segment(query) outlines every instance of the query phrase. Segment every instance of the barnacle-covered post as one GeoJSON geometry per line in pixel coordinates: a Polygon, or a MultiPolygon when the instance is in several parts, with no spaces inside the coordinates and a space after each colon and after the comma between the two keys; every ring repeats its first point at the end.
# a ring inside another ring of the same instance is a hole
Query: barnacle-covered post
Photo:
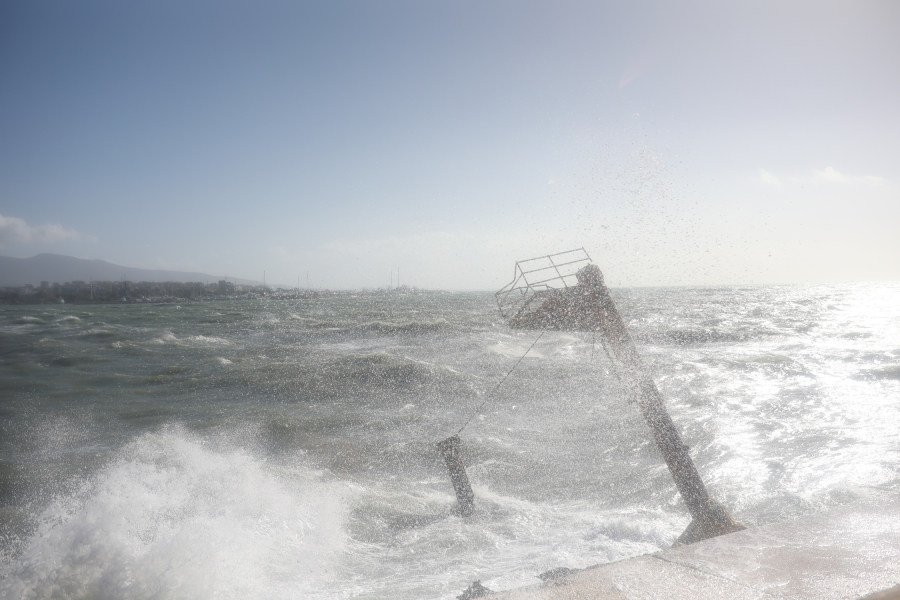
{"type": "Polygon", "coordinates": [[[637,404],[652,432],[657,445],[692,516],[692,522],[675,543],[686,544],[744,529],[721,504],[710,496],[671,418],[665,408],[663,399],[643,362],[606,286],[601,272],[582,249],[517,263],[514,281],[497,294],[501,311],[512,328],[595,332],[599,334],[619,378],[637,404]]]}

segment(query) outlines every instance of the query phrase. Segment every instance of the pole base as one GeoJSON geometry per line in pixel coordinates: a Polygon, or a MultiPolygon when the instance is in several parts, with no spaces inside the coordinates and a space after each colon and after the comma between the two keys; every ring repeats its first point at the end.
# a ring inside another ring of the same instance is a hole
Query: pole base
{"type": "Polygon", "coordinates": [[[707,509],[702,519],[693,519],[685,530],[674,543],[673,547],[692,544],[707,539],[747,529],[744,525],[736,520],[721,503],[710,497],[707,509]]]}

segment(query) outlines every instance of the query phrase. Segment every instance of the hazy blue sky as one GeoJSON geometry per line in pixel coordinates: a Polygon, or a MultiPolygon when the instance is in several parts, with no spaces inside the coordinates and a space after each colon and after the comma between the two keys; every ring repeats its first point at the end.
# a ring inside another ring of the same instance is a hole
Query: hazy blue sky
{"type": "Polygon", "coordinates": [[[497,289],[509,280],[514,260],[584,245],[613,285],[811,282],[900,279],[900,2],[530,2],[524,1],[120,2],[5,0],[0,12],[0,254],[23,257],[51,251],[138,267],[194,270],[294,284],[308,272],[313,287],[385,287],[399,266],[403,284],[454,289],[497,289]]]}

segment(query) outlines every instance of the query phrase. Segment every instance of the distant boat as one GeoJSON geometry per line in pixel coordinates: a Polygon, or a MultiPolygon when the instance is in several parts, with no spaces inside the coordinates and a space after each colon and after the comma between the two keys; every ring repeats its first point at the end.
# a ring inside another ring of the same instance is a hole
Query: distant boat
{"type": "Polygon", "coordinates": [[[66,303],[62,297],[59,297],[57,301],[57,303],[62,304],[66,303]]]}

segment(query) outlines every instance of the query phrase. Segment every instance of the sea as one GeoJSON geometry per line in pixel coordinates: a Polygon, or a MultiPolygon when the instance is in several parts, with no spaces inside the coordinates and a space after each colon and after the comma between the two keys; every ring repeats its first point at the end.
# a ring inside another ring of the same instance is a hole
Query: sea
{"type": "MultiPolygon", "coordinates": [[[[267,299],[153,304],[0,306],[0,598],[184,599],[455,599],[475,580],[495,591],[540,583],[538,575],[560,567],[579,569],[669,548],[690,520],[646,424],[612,372],[599,340],[589,333],[514,331],[503,322],[491,293],[396,293],[305,299],[267,299]],[[472,516],[459,516],[449,474],[436,444],[457,433],[476,504],[472,516]]],[[[747,526],[784,521],[900,489],[900,282],[827,285],[612,289],[614,298],[710,493],[747,526]]]]}

